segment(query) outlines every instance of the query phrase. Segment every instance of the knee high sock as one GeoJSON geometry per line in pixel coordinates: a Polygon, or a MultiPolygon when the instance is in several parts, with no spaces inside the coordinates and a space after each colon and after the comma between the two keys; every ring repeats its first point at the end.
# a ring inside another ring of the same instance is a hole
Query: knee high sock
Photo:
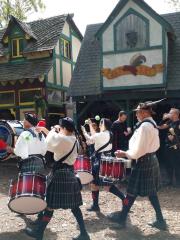
{"type": "Polygon", "coordinates": [[[83,218],[82,213],[79,207],[76,208],[71,210],[79,225],[80,230],[81,234],[81,235],[86,236],[87,235],[87,231],[86,231],[83,218]]]}
{"type": "Polygon", "coordinates": [[[38,231],[39,233],[43,233],[46,227],[50,221],[53,215],[54,211],[48,211],[47,208],[44,212],[42,219],[41,225],[38,227],[38,231]]]}
{"type": "Polygon", "coordinates": [[[92,191],[93,207],[94,206],[98,206],[99,194],[99,190],[97,191],[92,191]]]}
{"type": "Polygon", "coordinates": [[[38,217],[41,221],[43,217],[43,211],[39,213],[38,216],[38,217]]]}
{"type": "Polygon", "coordinates": [[[109,192],[110,192],[115,195],[117,196],[123,201],[125,198],[124,194],[114,185],[113,184],[109,190],[109,192]]]}
{"type": "Polygon", "coordinates": [[[162,215],[161,208],[159,203],[158,196],[156,195],[152,196],[149,196],[149,199],[156,213],[156,216],[157,220],[162,221],[164,220],[162,215]]]}
{"type": "Polygon", "coordinates": [[[125,220],[127,216],[127,215],[131,208],[134,203],[134,202],[136,198],[137,197],[134,197],[127,195],[125,199],[123,201],[123,208],[120,214],[120,217],[125,220]]]}

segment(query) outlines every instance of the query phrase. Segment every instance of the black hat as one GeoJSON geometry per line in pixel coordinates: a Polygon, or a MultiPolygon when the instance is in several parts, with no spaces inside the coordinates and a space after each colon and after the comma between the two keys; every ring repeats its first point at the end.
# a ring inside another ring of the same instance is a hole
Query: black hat
{"type": "Polygon", "coordinates": [[[65,121],[71,124],[75,127],[75,123],[73,119],[68,117],[64,118],[63,118],[59,120],[59,124],[62,125],[62,122],[65,121]]]}
{"type": "Polygon", "coordinates": [[[164,100],[165,99],[162,99],[154,102],[150,101],[146,101],[145,103],[139,103],[137,108],[132,111],[146,110],[150,110],[151,112],[151,114],[157,114],[153,111],[152,107],[156,105],[156,103],[158,103],[164,100]]]}
{"type": "Polygon", "coordinates": [[[25,120],[26,120],[32,125],[35,127],[37,125],[38,121],[37,116],[34,114],[30,113],[26,113],[25,116],[25,120]]]}

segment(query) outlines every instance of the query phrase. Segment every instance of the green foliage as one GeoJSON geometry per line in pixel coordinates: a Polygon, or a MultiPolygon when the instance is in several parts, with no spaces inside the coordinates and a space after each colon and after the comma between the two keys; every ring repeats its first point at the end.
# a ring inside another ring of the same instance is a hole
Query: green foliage
{"type": "Polygon", "coordinates": [[[46,104],[44,100],[41,96],[36,96],[35,94],[34,99],[34,107],[36,115],[38,116],[38,110],[39,106],[41,109],[41,113],[42,117],[45,117],[47,106],[46,108],[46,104]]]}
{"type": "Polygon", "coordinates": [[[179,11],[180,9],[180,0],[163,0],[167,3],[170,4],[171,8],[172,8],[176,11],[179,11]]]}
{"type": "Polygon", "coordinates": [[[44,11],[43,10],[47,7],[43,4],[42,0],[0,0],[0,23],[3,25],[7,25],[9,20],[10,15],[12,15],[20,19],[21,20],[27,20],[28,16],[35,12],[37,12],[40,10],[44,11]]]}

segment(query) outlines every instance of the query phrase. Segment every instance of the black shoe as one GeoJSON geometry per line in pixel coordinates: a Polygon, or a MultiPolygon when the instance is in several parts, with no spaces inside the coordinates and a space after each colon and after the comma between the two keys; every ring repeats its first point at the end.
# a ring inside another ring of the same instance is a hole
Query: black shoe
{"type": "Polygon", "coordinates": [[[43,238],[43,233],[40,233],[36,230],[39,230],[37,228],[35,229],[25,228],[25,231],[28,236],[32,238],[35,238],[37,240],[42,240],[43,238]]]}
{"type": "Polygon", "coordinates": [[[148,225],[155,228],[162,230],[166,230],[167,228],[167,226],[165,220],[161,221],[155,220],[157,221],[152,222],[148,222],[148,225]]]}
{"type": "Polygon", "coordinates": [[[38,217],[35,221],[31,221],[30,224],[34,226],[39,226],[42,222],[43,221],[39,218],[38,217]]]}
{"type": "Polygon", "coordinates": [[[90,240],[90,238],[88,234],[85,236],[84,236],[80,234],[81,235],[76,236],[78,237],[73,237],[72,240],[90,240]]]}
{"type": "Polygon", "coordinates": [[[100,207],[99,206],[95,206],[93,205],[85,209],[88,211],[100,211],[100,207]]]}
{"type": "Polygon", "coordinates": [[[110,221],[113,222],[117,223],[123,227],[127,226],[126,225],[126,219],[123,220],[123,218],[122,220],[119,214],[110,214],[107,216],[110,221]]]}

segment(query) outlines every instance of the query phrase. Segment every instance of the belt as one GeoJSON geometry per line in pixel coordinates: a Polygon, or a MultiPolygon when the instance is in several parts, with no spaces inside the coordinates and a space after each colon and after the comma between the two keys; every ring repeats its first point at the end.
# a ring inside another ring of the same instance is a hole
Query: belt
{"type": "Polygon", "coordinates": [[[145,157],[146,158],[149,158],[155,155],[155,152],[151,153],[148,153],[139,158],[138,161],[143,161],[145,157]]]}

